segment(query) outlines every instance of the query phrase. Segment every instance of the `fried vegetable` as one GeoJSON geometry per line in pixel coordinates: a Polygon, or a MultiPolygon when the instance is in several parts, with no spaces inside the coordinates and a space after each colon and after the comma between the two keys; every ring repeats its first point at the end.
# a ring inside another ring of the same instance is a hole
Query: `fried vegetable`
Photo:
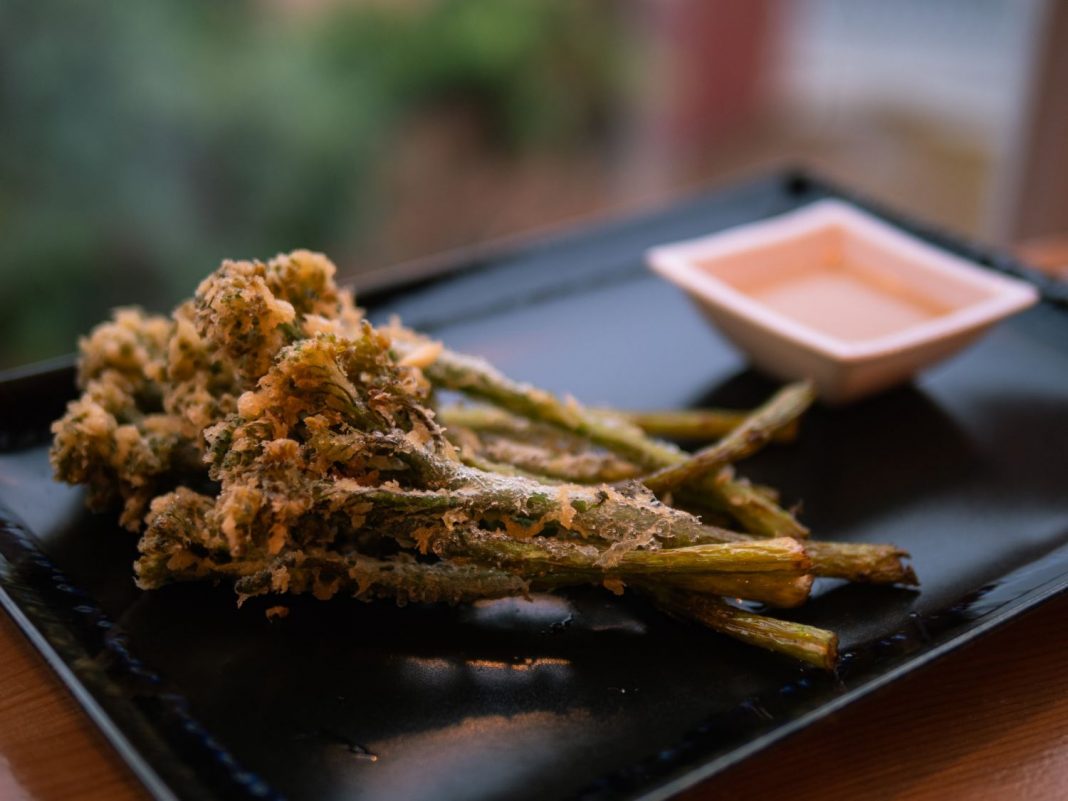
{"type": "Polygon", "coordinates": [[[58,479],[88,485],[91,509],[122,503],[120,522],[141,534],[135,577],[146,590],[176,581],[230,581],[241,599],[262,594],[308,593],[323,599],[342,593],[364,599],[457,603],[583,584],[601,585],[618,594],[631,585],[668,610],[755,644],[825,666],[833,661],[833,635],[744,612],[717,600],[726,595],[788,608],[805,602],[816,575],[880,583],[916,583],[902,551],[891,546],[801,542],[808,531],[778,504],[776,493],[736,477],[730,464],[794,429],[813,392],[807,384],[787,386],[762,408],[730,423],[721,441],[693,455],[650,436],[618,412],[586,409],[579,403],[509,379],[482,360],[456,353],[395,323],[378,329],[365,320],[348,292],[335,287],[333,264],[321,255],[299,251],[267,261],[226,261],[168,319],[124,308],[80,342],[79,397],[53,426],[52,462],[58,479]],[[434,388],[454,390],[491,405],[435,407],[434,388]],[[701,517],[672,505],[674,498],[701,517]],[[746,532],[723,527],[738,522],[746,532]]]}
{"type": "Polygon", "coordinates": [[[776,432],[794,424],[816,397],[812,383],[802,382],[785,387],[747,419],[716,443],[675,464],[663,467],[643,478],[643,484],[658,494],[675,490],[709,474],[716,475],[728,465],[754,453],[770,441],[776,432]]]}
{"type": "Polygon", "coordinates": [[[714,597],[690,594],[677,590],[655,586],[650,591],[655,603],[674,616],[691,620],[750,644],[797,659],[821,668],[830,670],[836,666],[838,652],[838,638],[833,632],[803,624],[775,619],[740,609],[714,597]]]}
{"type": "MultiPolygon", "coordinates": [[[[639,428],[648,435],[676,440],[706,441],[715,440],[727,435],[748,419],[751,413],[746,411],[718,409],[692,409],[688,410],[620,411],[606,410],[606,414],[614,414],[622,417],[639,428]]],[[[792,442],[797,436],[799,426],[795,423],[779,428],[773,435],[773,440],[779,442],[792,442]]]]}

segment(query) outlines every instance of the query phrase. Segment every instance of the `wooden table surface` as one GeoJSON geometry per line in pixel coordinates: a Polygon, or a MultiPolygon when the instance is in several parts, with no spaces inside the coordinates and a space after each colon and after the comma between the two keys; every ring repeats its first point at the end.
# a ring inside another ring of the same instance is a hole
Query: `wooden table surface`
{"type": "MultiPolygon", "coordinates": [[[[839,799],[923,799],[1063,801],[1068,795],[1068,596],[1063,594],[1033,612],[860,701],[679,797],[681,801],[790,799],[796,801],[839,799]]],[[[7,615],[0,612],[0,801],[98,801],[141,801],[147,794],[7,615]]],[[[1025,256],[1054,275],[1068,274],[1068,237],[1062,235],[1020,250],[1025,256]]]]}
{"type": "MultiPolygon", "coordinates": [[[[1046,605],[817,724],[683,795],[679,801],[705,801],[710,799],[820,801],[831,799],[1021,799],[1051,801],[1068,796],[1068,597],[1063,594],[1046,605]]],[[[140,801],[148,796],[11,620],[0,612],[0,799],[44,801],[78,800],[140,801]]]]}

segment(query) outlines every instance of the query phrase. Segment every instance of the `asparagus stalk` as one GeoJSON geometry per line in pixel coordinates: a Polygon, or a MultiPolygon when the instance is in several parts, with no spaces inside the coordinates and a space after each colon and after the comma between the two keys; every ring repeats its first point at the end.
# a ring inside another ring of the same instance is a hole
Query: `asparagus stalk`
{"type": "MultiPolygon", "coordinates": [[[[756,484],[744,478],[736,477],[733,466],[729,466],[722,469],[715,477],[721,481],[735,483],[751,487],[754,494],[765,498],[772,503],[779,503],[781,494],[774,488],[766,485],[756,484]]],[[[710,508],[723,508],[718,505],[720,501],[700,492],[699,486],[683,487],[672,493],[672,497],[686,500],[695,503],[702,503],[710,508]]]]}
{"type": "Polygon", "coordinates": [[[809,535],[809,530],[792,514],[781,506],[758,487],[742,479],[735,479],[731,471],[726,470],[715,476],[707,476],[690,488],[686,488],[686,492],[702,495],[716,506],[725,510],[748,532],[755,535],[768,537],[787,536],[805,540],[809,535]]]}
{"type": "MultiPolygon", "coordinates": [[[[705,514],[727,516],[728,510],[724,505],[722,500],[692,487],[683,487],[671,493],[673,504],[705,514]]],[[[751,488],[751,494],[761,498],[773,504],[778,504],[780,499],[779,492],[770,486],[750,482],[746,479],[736,479],[733,483],[751,488]]],[[[732,468],[725,468],[723,478],[734,478],[732,468]]]]}
{"type": "MultiPolygon", "coordinates": [[[[447,428],[462,428],[478,433],[491,433],[503,435],[525,442],[544,442],[548,439],[560,436],[560,430],[541,426],[527,418],[514,415],[499,407],[490,405],[450,404],[437,408],[437,419],[447,428]]],[[[580,438],[576,442],[583,443],[580,438]]]]}
{"type": "Polygon", "coordinates": [[[401,603],[462,603],[481,599],[522,595],[528,591],[529,584],[517,575],[488,566],[448,562],[420,563],[408,558],[378,559],[360,554],[340,554],[334,551],[318,550],[284,554],[272,559],[257,558],[227,559],[198,555],[188,549],[180,547],[144,553],[134,565],[138,586],[143,589],[157,588],[168,583],[192,580],[225,579],[234,582],[235,590],[244,598],[273,592],[302,594],[310,593],[322,599],[343,593],[367,599],[382,597],[392,598],[401,603]]]}
{"type": "Polygon", "coordinates": [[[472,531],[441,537],[434,545],[435,552],[444,557],[463,557],[490,564],[531,577],[552,573],[559,570],[570,573],[591,573],[597,576],[628,578],[645,576],[690,575],[700,576],[718,573],[804,573],[811,565],[800,543],[789,538],[735,543],[723,543],[664,550],[633,550],[620,554],[614,564],[604,561],[604,552],[595,547],[547,538],[520,540],[484,532],[472,531]]]}
{"type": "Polygon", "coordinates": [[[772,618],[735,608],[716,597],[691,594],[671,588],[653,586],[645,588],[657,605],[674,616],[691,620],[750,644],[797,659],[827,670],[833,669],[837,660],[838,637],[832,632],[819,628],[772,618]]]}
{"type": "Polygon", "coordinates": [[[679,575],[665,575],[660,583],[693,592],[755,601],[779,608],[792,608],[802,605],[808,600],[814,579],[813,573],[796,573],[789,571],[777,572],[721,574],[699,576],[679,575]]]}
{"type": "Polygon", "coordinates": [[[492,460],[480,454],[467,451],[462,451],[460,455],[461,460],[464,465],[474,469],[489,473],[493,473],[508,476],[526,478],[548,484],[564,483],[548,476],[530,472],[509,462],[503,462],[492,460]]]}
{"type": "MultiPolygon", "coordinates": [[[[424,371],[432,383],[485,400],[513,413],[583,437],[616,453],[642,466],[655,468],[686,459],[686,454],[673,445],[649,439],[637,427],[617,418],[606,418],[585,409],[575,401],[563,402],[550,393],[525,383],[517,382],[503,375],[485,360],[445,349],[424,371]]],[[[418,343],[395,340],[394,346],[401,354],[414,350],[418,343]]]]}
{"type": "Polygon", "coordinates": [[[752,454],[770,440],[774,432],[796,422],[815,398],[813,385],[809,381],[785,386],[767,402],[716,444],[697,452],[690,457],[675,464],[661,468],[642,480],[645,485],[658,494],[680,487],[703,475],[714,474],[731,463],[752,454]]]}
{"type": "Polygon", "coordinates": [[[437,421],[446,425],[446,436],[460,451],[465,460],[474,465],[474,457],[502,465],[510,465],[531,476],[549,480],[592,484],[611,483],[639,476],[643,470],[612,453],[598,450],[584,439],[516,416],[495,407],[450,405],[438,410],[437,421]]]}
{"type": "Polygon", "coordinates": [[[902,559],[909,556],[907,552],[891,545],[818,541],[807,541],[805,545],[805,551],[812,561],[814,571],[818,576],[844,579],[860,583],[918,585],[918,580],[912,567],[903,563],[902,559]]]}
{"type": "MultiPolygon", "coordinates": [[[[861,543],[850,543],[810,540],[803,543],[803,548],[811,563],[811,571],[816,577],[839,578],[855,582],[917,586],[918,580],[912,568],[903,562],[909,553],[892,545],[861,543]]],[[[678,539],[661,541],[665,547],[691,547],[701,544],[717,542],[740,542],[752,536],[712,526],[704,526],[701,530],[688,532],[678,539]]],[[[741,593],[736,593],[741,597],[748,597],[741,593]]]]}
{"type": "Polygon", "coordinates": [[[614,455],[589,451],[582,453],[559,452],[546,447],[516,442],[492,436],[483,442],[483,453],[493,460],[512,464],[529,472],[549,479],[584,484],[596,484],[615,483],[637,477],[641,472],[638,468],[614,455]]]}
{"type": "Polygon", "coordinates": [[[571,572],[555,569],[550,572],[529,579],[532,590],[551,591],[560,588],[588,584],[609,584],[617,594],[631,584],[640,587],[650,582],[664,586],[676,587],[688,592],[742,599],[781,609],[794,608],[804,604],[808,599],[814,578],[812,574],[790,571],[755,573],[719,573],[700,575],[681,573],[665,573],[656,577],[636,578],[632,576],[623,579],[616,575],[593,575],[590,571],[571,572]]]}
{"type": "MultiPolygon", "coordinates": [[[[438,408],[437,419],[450,429],[459,429],[477,436],[493,435],[504,442],[537,448],[557,456],[561,453],[561,444],[566,445],[566,453],[575,456],[593,456],[586,441],[578,437],[567,443],[560,443],[562,432],[536,423],[493,406],[452,404],[438,408]]],[[[728,435],[748,420],[752,413],[739,411],[706,409],[682,410],[665,410],[638,412],[602,408],[589,411],[606,419],[620,419],[635,425],[650,436],[672,439],[713,440],[728,435]]],[[[588,481],[606,483],[637,475],[640,471],[636,465],[618,461],[616,468],[627,475],[600,474],[595,476],[557,473],[554,477],[576,482],[588,481]]],[[[790,442],[796,439],[800,421],[794,418],[769,432],[772,441],[790,442]]],[[[773,503],[777,502],[777,493],[771,488],[759,488],[773,503]]]]}
{"type": "MultiPolygon", "coordinates": [[[[751,413],[743,411],[710,409],[686,410],[622,411],[612,410],[597,410],[607,415],[616,415],[639,427],[649,436],[677,440],[714,440],[725,436],[747,421],[751,413]]],[[[772,434],[772,440],[780,442],[791,442],[796,438],[799,427],[797,421],[782,426],[772,434]]]]}

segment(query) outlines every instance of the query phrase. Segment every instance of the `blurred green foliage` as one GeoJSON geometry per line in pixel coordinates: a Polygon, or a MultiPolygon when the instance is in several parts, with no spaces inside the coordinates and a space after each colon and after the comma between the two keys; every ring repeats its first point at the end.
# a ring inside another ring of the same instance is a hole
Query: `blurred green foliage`
{"type": "Polygon", "coordinates": [[[357,263],[382,209],[375,178],[399,126],[421,109],[457,102],[475,110],[501,152],[518,153],[534,148],[597,148],[607,140],[621,89],[620,35],[606,4],[557,0],[447,0],[399,5],[327,4],[321,8],[283,12],[263,3],[204,0],[164,3],[111,0],[10,0],[0,5],[0,368],[73,349],[74,340],[115,305],[135,302],[160,311],[191,292],[197,280],[225,257],[265,256],[298,246],[325,250],[344,264],[357,263]]]}

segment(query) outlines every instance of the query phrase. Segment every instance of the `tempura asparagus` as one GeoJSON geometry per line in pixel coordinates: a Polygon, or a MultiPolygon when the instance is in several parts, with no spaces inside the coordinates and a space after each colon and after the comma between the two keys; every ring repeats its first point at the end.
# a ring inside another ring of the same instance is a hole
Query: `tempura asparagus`
{"type": "MultiPolygon", "coordinates": [[[[730,433],[750,417],[751,412],[736,410],[713,409],[660,410],[650,411],[622,411],[607,409],[603,413],[621,417],[639,428],[647,435],[675,440],[708,441],[718,439],[730,433]]],[[[792,442],[798,434],[798,424],[794,423],[783,426],[773,433],[772,439],[777,442],[792,442]]]]}
{"type": "Polygon", "coordinates": [[[656,586],[649,591],[655,602],[671,614],[697,622],[747,643],[780,653],[825,669],[833,669],[837,661],[838,639],[833,632],[802,624],[775,619],[736,608],[715,597],[690,594],[673,589],[656,586]]]}

